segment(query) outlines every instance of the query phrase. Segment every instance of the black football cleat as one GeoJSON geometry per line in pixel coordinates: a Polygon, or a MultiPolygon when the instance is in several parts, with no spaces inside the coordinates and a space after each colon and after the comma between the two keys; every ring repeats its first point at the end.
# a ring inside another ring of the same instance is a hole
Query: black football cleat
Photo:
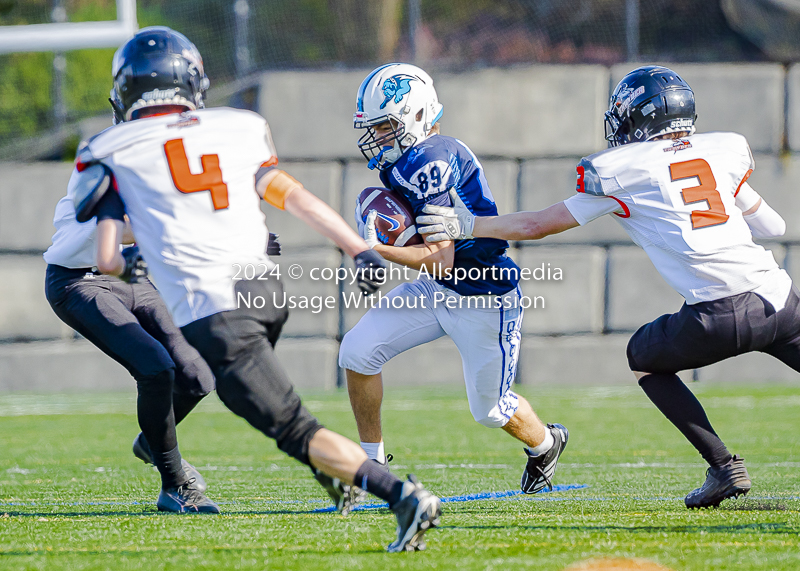
{"type": "MultiPolygon", "coordinates": [[[[141,432],[140,432],[135,439],[132,446],[133,454],[139,459],[148,464],[154,465],[151,452],[149,445],[141,432]]],[[[194,479],[194,488],[203,493],[207,490],[207,485],[203,477],[195,467],[182,458],[181,464],[186,476],[190,479],[194,479]]]]}
{"type": "Polygon", "coordinates": [[[712,507],[717,507],[723,500],[747,494],[751,488],[752,484],[742,458],[734,455],[729,462],[720,467],[709,467],[706,473],[706,479],[703,485],[689,493],[684,500],[687,508],[692,509],[712,507]]]}
{"type": "Polygon", "coordinates": [[[397,539],[387,547],[387,551],[392,553],[417,551],[425,549],[426,545],[422,537],[426,531],[439,525],[441,513],[441,500],[423,487],[413,475],[408,475],[408,481],[404,482],[400,500],[392,508],[397,520],[397,539]]]}
{"type": "Polygon", "coordinates": [[[162,489],[158,497],[157,504],[158,511],[177,513],[200,513],[219,514],[220,511],[218,506],[195,487],[195,483],[191,478],[186,484],[173,488],[162,489]]]}
{"type": "Polygon", "coordinates": [[[314,477],[326,491],[332,500],[337,511],[342,515],[348,515],[358,502],[363,500],[364,493],[360,488],[346,484],[339,479],[331,477],[324,473],[318,470],[314,470],[314,477]]]}
{"type": "Polygon", "coordinates": [[[537,456],[532,456],[527,448],[523,449],[529,458],[521,479],[521,490],[526,494],[533,494],[538,492],[546,486],[552,491],[551,480],[555,472],[557,463],[560,456],[567,444],[569,435],[568,431],[562,424],[548,424],[547,428],[551,433],[554,439],[554,445],[548,451],[537,456]]]}

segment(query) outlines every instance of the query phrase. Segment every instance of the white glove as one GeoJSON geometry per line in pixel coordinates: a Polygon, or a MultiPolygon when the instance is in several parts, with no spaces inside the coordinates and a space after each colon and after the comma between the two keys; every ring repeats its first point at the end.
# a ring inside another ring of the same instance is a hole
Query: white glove
{"type": "Polygon", "coordinates": [[[426,204],[422,211],[433,216],[421,216],[416,219],[417,231],[425,237],[426,241],[432,243],[453,240],[473,239],[475,217],[460,198],[455,189],[451,188],[449,192],[454,207],[446,207],[426,204]]]}
{"type": "Polygon", "coordinates": [[[368,213],[366,221],[362,223],[361,236],[365,241],[369,248],[373,248],[381,242],[378,239],[375,225],[377,216],[377,211],[373,210],[368,213]]]}

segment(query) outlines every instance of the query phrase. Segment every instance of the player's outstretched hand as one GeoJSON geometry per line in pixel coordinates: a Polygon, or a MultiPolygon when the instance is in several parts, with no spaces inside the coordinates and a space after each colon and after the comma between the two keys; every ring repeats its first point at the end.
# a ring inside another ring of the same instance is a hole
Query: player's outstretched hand
{"type": "Polygon", "coordinates": [[[386,262],[377,252],[372,249],[368,249],[358,254],[354,257],[356,268],[358,288],[359,287],[364,296],[375,293],[386,282],[386,262]]]}
{"type": "Polygon", "coordinates": [[[451,188],[449,192],[454,207],[447,207],[432,205],[425,205],[422,211],[431,216],[420,216],[416,218],[417,231],[425,237],[426,241],[431,243],[454,240],[472,239],[475,220],[475,216],[470,211],[458,195],[455,189],[451,188]]]}
{"type": "Polygon", "coordinates": [[[147,264],[142,257],[137,246],[132,246],[122,249],[121,254],[125,262],[125,267],[119,279],[128,283],[136,283],[141,279],[147,278],[148,273],[147,264]]]}
{"type": "Polygon", "coordinates": [[[267,255],[272,256],[281,256],[281,244],[279,240],[279,235],[274,233],[270,232],[268,241],[267,250],[267,255]]]}

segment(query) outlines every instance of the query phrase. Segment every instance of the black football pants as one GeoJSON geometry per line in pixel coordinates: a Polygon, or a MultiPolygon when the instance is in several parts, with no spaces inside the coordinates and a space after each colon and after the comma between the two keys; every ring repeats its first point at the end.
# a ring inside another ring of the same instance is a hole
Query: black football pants
{"type": "Polygon", "coordinates": [[[784,308],[777,313],[769,302],[751,292],[693,305],[683,305],[679,312],[662,316],[643,326],[632,337],[626,349],[631,370],[648,373],[672,373],[706,366],[740,354],[757,351],[774,356],[800,373],[800,293],[794,285],[784,308]]]}
{"type": "Polygon", "coordinates": [[[216,379],[217,393],[222,401],[231,411],[247,420],[252,426],[276,441],[279,449],[309,466],[308,442],[322,426],[303,406],[285,371],[275,356],[274,348],[288,315],[287,308],[276,308],[273,303],[273,295],[283,296],[283,287],[279,280],[265,280],[242,280],[237,283],[236,292],[252,302],[249,308],[243,303],[233,310],[220,312],[193,322],[181,328],[185,337],[200,353],[209,365],[216,379]]]}
{"type": "Polygon", "coordinates": [[[712,467],[723,466],[731,460],[731,454],[714,430],[700,402],[675,373],[704,366],[744,353],[758,351],[773,355],[795,370],[800,371],[800,296],[793,286],[784,308],[777,312],[769,302],[751,292],[693,305],[684,305],[678,313],[662,316],[639,329],[630,340],[627,351],[631,370],[649,374],[642,376],[638,383],[653,403],[682,433],[712,467]]]}
{"type": "MultiPolygon", "coordinates": [[[[45,289],[47,299],[59,318],[128,370],[136,381],[139,394],[137,412],[140,426],[157,464],[160,455],[177,447],[175,425],[183,419],[202,398],[214,389],[214,379],[209,368],[197,351],[187,343],[173,322],[163,301],[149,280],[128,284],[114,277],[95,274],[89,269],[70,269],[51,264],[47,267],[45,289]]],[[[162,479],[169,476],[162,473],[162,479]]]]}

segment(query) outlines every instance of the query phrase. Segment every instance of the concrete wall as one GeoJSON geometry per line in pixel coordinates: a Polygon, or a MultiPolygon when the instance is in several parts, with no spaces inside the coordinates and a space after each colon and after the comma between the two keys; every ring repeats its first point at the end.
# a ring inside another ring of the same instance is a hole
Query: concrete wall
{"type": "MultiPolygon", "coordinates": [[[[542,209],[574,194],[575,165],[581,156],[603,149],[601,117],[611,89],[630,66],[606,68],[601,66],[534,66],[503,70],[489,69],[466,74],[436,73],[436,85],[445,109],[443,131],[467,142],[481,158],[500,212],[542,209]]],[[[612,384],[633,382],[625,360],[625,346],[631,331],[661,314],[678,310],[682,301],[610,216],[538,243],[515,244],[510,253],[523,267],[562,269],[563,280],[529,280],[522,285],[525,295],[543,297],[545,305],[526,310],[519,374],[520,382],[532,384],[572,383],[612,384]]],[[[72,166],[66,163],[0,163],[0,391],[87,390],[130,390],[133,385],[125,370],[75,334],[55,317],[44,299],[42,251],[50,244],[54,206],[64,193],[72,166]]],[[[749,182],[786,218],[787,236],[766,244],[797,281],[800,277],[800,120],[800,65],[786,71],[775,65],[674,65],[698,95],[699,131],[735,130],[748,136],[758,165],[749,182]]],[[[367,70],[317,73],[284,72],[265,75],[259,85],[259,109],[270,122],[283,167],[341,213],[354,228],[352,212],[356,196],[364,187],[380,185],[376,172],[368,170],[355,145],[358,134],[352,127],[355,92],[367,70]]],[[[303,388],[331,388],[341,379],[336,362],[338,339],[358,321],[365,309],[344,309],[339,302],[336,310],[293,310],[277,351],[296,383],[303,388]]],[[[287,294],[301,296],[333,296],[356,291],[353,286],[311,279],[311,268],[352,268],[352,261],[292,216],[263,205],[270,230],[280,233],[285,249],[280,262],[287,294]],[[305,269],[302,279],[290,279],[285,272],[292,263],[305,269]]],[[[396,357],[385,369],[387,385],[461,383],[461,360],[451,340],[444,338],[396,357]]],[[[746,355],[694,373],[701,381],[797,380],[796,373],[764,355],[746,355]]],[[[385,291],[402,282],[397,271],[385,291]]]]}

